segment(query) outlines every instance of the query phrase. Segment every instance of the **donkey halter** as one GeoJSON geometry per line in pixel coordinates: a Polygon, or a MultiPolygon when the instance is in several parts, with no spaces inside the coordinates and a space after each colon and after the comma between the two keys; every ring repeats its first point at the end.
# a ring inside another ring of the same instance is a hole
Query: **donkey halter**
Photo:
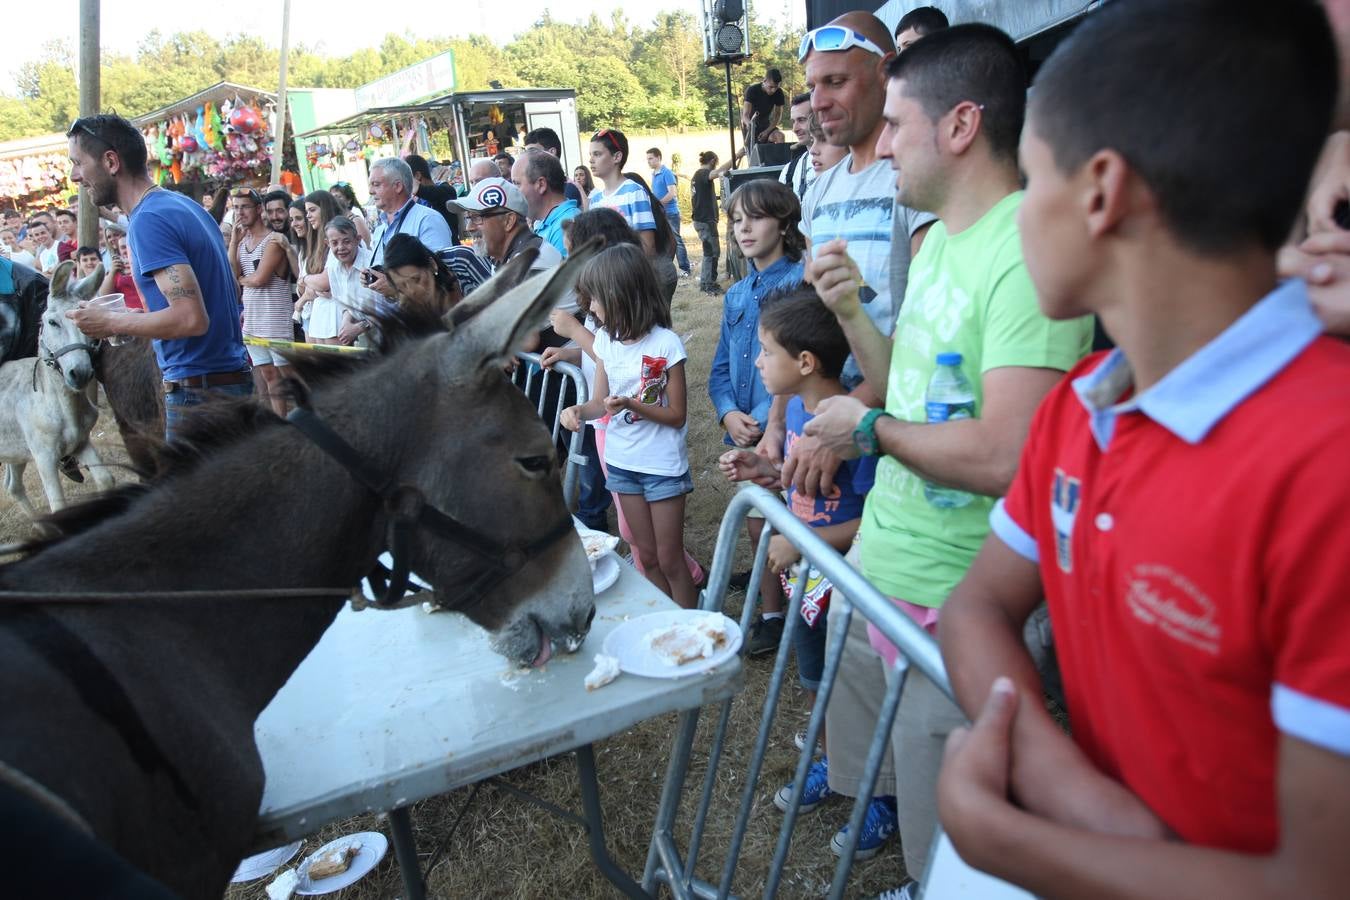
{"type": "Polygon", "coordinates": [[[414,530],[425,530],[477,556],[487,566],[468,586],[469,599],[461,608],[474,605],[486,598],[487,592],[518,572],[536,555],[574,531],[569,516],[542,537],[527,544],[509,544],[489,538],[426,502],[424,493],[416,486],[398,482],[375,467],[337,433],[310,407],[298,406],[287,417],[288,421],[321,450],[348,471],[355,480],[377,496],[390,520],[387,547],[393,559],[392,571],[379,564],[368,577],[373,593],[378,591],[377,584],[383,584],[382,596],[372,604],[378,608],[392,607],[405,595],[409,581],[408,544],[414,530]]]}
{"type": "MultiPolygon", "coordinates": [[[[92,355],[99,347],[99,341],[86,341],[67,344],[54,351],[49,355],[44,354],[41,344],[41,333],[43,329],[39,328],[38,362],[65,376],[58,359],[71,352],[84,351],[88,352],[92,355]]],[[[37,363],[33,370],[33,390],[37,391],[37,363]]]]}

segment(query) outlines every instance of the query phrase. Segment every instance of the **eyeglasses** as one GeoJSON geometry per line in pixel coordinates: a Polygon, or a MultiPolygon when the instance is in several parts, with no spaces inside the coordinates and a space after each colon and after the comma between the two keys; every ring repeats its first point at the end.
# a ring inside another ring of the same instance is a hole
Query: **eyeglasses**
{"type": "Polygon", "coordinates": [[[466,213],[466,219],[471,225],[480,223],[485,219],[502,216],[512,212],[512,210],[494,210],[496,211],[473,213],[466,213]]]}
{"type": "Polygon", "coordinates": [[[823,52],[846,51],[853,48],[861,48],[884,58],[888,55],[881,47],[857,31],[841,26],[828,25],[814,30],[805,35],[799,48],[799,61],[804,61],[812,49],[823,52]]]}

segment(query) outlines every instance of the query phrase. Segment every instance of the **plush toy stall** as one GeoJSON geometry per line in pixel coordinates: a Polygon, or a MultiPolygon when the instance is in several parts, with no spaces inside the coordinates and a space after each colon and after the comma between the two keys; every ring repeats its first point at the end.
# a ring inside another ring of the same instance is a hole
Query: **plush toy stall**
{"type": "MultiPolygon", "coordinates": [[[[270,178],[276,111],[275,95],[262,90],[222,81],[191,96],[133,119],[146,140],[152,180],[164,186],[197,196],[221,185],[265,184],[270,178]]],[[[288,141],[283,146],[283,169],[294,171],[296,166],[288,141]]]]}

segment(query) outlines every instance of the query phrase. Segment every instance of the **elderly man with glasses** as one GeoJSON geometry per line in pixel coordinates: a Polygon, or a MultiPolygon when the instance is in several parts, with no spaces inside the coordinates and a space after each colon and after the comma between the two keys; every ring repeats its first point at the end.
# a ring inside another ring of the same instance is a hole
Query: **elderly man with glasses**
{"type": "Polygon", "coordinates": [[[124,334],[152,339],[162,374],[166,416],[166,438],[173,440],[184,408],[201,403],[209,394],[251,395],[254,386],[242,338],[237,281],[217,225],[203,207],[185,195],[157,187],[148,175],[145,139],[127,120],[109,114],[78,119],[68,132],[71,180],[90,190],[95,206],[115,204],[129,213],[129,239],[135,250],[133,274],[147,312],[113,311],[90,306],[66,313],[92,339],[124,334]]]}
{"type": "Polygon", "coordinates": [[[514,184],[504,178],[488,178],[478,182],[466,197],[447,202],[447,208],[453,212],[464,214],[468,233],[473,237],[475,251],[497,268],[529,247],[537,248],[539,252],[532,269],[537,270],[551,268],[561,263],[563,257],[552,245],[528,228],[529,207],[524,196],[514,184]]]}
{"type": "Polygon", "coordinates": [[[370,193],[378,209],[380,222],[374,229],[371,241],[372,249],[369,288],[387,297],[397,296],[395,289],[379,267],[383,266],[385,246],[395,234],[403,233],[413,235],[429,250],[435,253],[451,247],[454,243],[446,218],[429,206],[419,203],[415,195],[414,176],[408,164],[400,159],[386,158],[372,162],[368,184],[370,193]]]}

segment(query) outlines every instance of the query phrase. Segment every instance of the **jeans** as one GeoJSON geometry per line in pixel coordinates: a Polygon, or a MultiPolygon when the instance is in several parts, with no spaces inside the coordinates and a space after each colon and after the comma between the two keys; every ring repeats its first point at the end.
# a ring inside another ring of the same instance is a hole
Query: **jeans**
{"type": "Polygon", "coordinates": [[[242,383],[225,385],[208,388],[180,388],[164,395],[165,409],[165,439],[169,442],[173,441],[187,418],[185,411],[190,407],[199,405],[211,399],[222,397],[247,397],[253,395],[254,389],[252,381],[242,383]]]}
{"type": "Polygon", "coordinates": [[[687,252],[681,233],[681,215],[677,212],[672,214],[667,213],[667,218],[670,224],[675,241],[676,257],[680,270],[686,275],[690,274],[690,263],[687,252]]]}
{"type": "Polygon", "coordinates": [[[702,259],[700,279],[700,289],[711,290],[717,288],[717,279],[718,259],[720,255],[720,249],[717,224],[694,221],[693,225],[700,239],[702,247],[702,259]]]}

